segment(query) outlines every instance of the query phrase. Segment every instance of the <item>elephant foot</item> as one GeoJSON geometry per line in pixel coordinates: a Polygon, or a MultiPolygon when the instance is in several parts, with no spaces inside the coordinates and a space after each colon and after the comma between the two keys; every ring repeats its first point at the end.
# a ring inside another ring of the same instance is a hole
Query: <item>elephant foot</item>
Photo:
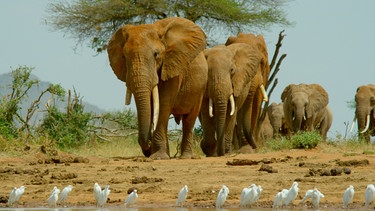
{"type": "Polygon", "coordinates": [[[250,154],[254,153],[254,149],[249,145],[243,145],[238,151],[239,153],[244,154],[250,154]]]}
{"type": "Polygon", "coordinates": [[[151,159],[156,160],[166,160],[170,159],[169,155],[165,152],[164,152],[156,151],[158,152],[154,152],[150,157],[151,159]]]}
{"type": "Polygon", "coordinates": [[[182,159],[200,159],[202,158],[198,155],[194,155],[193,153],[189,152],[185,152],[184,154],[183,152],[179,158],[182,159]]]}

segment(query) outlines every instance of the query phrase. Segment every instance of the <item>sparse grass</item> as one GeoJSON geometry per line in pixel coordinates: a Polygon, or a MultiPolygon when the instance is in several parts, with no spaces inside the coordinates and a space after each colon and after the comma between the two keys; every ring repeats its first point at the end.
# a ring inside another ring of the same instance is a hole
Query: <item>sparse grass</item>
{"type": "MultiPolygon", "coordinates": [[[[126,137],[115,137],[109,138],[109,141],[100,141],[94,138],[84,145],[77,147],[64,150],[65,152],[86,157],[94,156],[107,158],[114,157],[122,157],[143,156],[143,154],[137,140],[137,134],[126,137]]],[[[0,136],[0,155],[6,156],[19,157],[41,151],[39,147],[44,146],[50,149],[57,149],[54,141],[47,137],[36,137],[32,138],[20,137],[12,141],[0,136]]],[[[368,144],[364,141],[359,140],[355,138],[352,138],[347,140],[329,139],[325,142],[319,142],[316,147],[322,152],[331,153],[340,153],[344,156],[354,156],[362,154],[370,155],[375,154],[375,145],[371,144],[368,144]]],[[[265,153],[279,151],[286,151],[297,148],[295,143],[291,140],[284,138],[282,139],[274,139],[266,141],[259,149],[257,153],[265,153]]],[[[180,155],[181,131],[176,131],[169,134],[169,141],[170,155],[172,158],[180,155]]],[[[198,136],[193,136],[193,154],[205,157],[199,145],[201,138],[198,136]]],[[[303,143],[311,143],[305,139],[315,139],[312,134],[299,137],[294,141],[299,140],[303,143]]]]}

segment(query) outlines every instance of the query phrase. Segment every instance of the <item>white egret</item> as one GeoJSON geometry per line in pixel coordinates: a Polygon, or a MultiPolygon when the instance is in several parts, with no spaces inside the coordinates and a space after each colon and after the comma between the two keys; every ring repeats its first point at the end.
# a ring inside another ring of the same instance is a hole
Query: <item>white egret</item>
{"type": "Polygon", "coordinates": [[[99,206],[101,207],[105,204],[107,200],[111,190],[109,190],[109,185],[105,185],[107,186],[102,190],[101,190],[99,198],[99,206]]]}
{"type": "Polygon", "coordinates": [[[73,186],[71,185],[69,185],[65,187],[62,191],[60,195],[60,198],[59,203],[63,203],[67,198],[69,194],[72,190],[73,186]]]}
{"type": "Polygon", "coordinates": [[[293,183],[287,194],[285,201],[285,205],[287,206],[295,200],[298,194],[299,188],[298,189],[298,184],[297,182],[293,182],[293,183]]]}
{"type": "MultiPolygon", "coordinates": [[[[316,188],[308,190],[307,190],[305,195],[301,202],[301,203],[305,203],[305,201],[311,198],[312,199],[312,203],[314,206],[313,199],[314,195],[314,191],[318,194],[319,198],[318,200],[320,201],[320,198],[324,198],[324,194],[323,194],[316,188]]],[[[317,200],[317,196],[315,196],[315,200],[317,200]]],[[[319,205],[319,202],[318,203],[319,205]]]]}
{"type": "Polygon", "coordinates": [[[257,194],[254,200],[254,202],[257,202],[259,200],[261,193],[263,190],[261,186],[259,184],[256,188],[257,192],[257,194]]]}
{"type": "Polygon", "coordinates": [[[354,196],[355,190],[354,192],[354,188],[351,184],[345,191],[343,197],[342,197],[344,208],[346,209],[348,208],[348,204],[351,202],[352,202],[354,196]]]}
{"type": "Polygon", "coordinates": [[[186,184],[184,187],[183,186],[179,192],[178,197],[178,198],[176,202],[176,206],[183,204],[186,200],[187,199],[188,191],[188,187],[186,184]]]}
{"type": "Polygon", "coordinates": [[[97,183],[94,184],[94,189],[93,191],[96,202],[96,206],[98,207],[99,205],[99,201],[102,189],[101,191],[101,189],[100,185],[97,183]]]}
{"type": "Polygon", "coordinates": [[[8,203],[9,206],[12,206],[16,201],[15,202],[16,196],[16,192],[17,188],[15,187],[14,187],[11,192],[9,196],[8,203]]]}
{"type": "Polygon", "coordinates": [[[247,206],[249,199],[250,194],[248,193],[251,191],[251,187],[247,187],[243,188],[243,189],[240,196],[240,205],[243,209],[244,208],[247,206]]]}
{"type": "Polygon", "coordinates": [[[19,201],[20,198],[24,192],[25,187],[24,186],[20,186],[19,188],[14,187],[10,194],[8,201],[8,205],[11,206],[12,206],[19,201]]]}
{"type": "Polygon", "coordinates": [[[367,185],[365,193],[365,206],[368,207],[373,201],[375,194],[375,188],[373,184],[368,184],[370,185],[367,185]]]}
{"type": "Polygon", "coordinates": [[[60,194],[60,189],[59,189],[55,186],[50,195],[48,199],[49,208],[50,207],[56,207],[56,203],[58,199],[58,195],[60,194]]]}
{"type": "Polygon", "coordinates": [[[219,192],[217,197],[216,204],[216,208],[221,208],[224,204],[229,193],[229,189],[226,187],[228,186],[222,185],[222,187],[219,192]]]}
{"type": "Polygon", "coordinates": [[[277,193],[274,198],[273,207],[275,209],[279,208],[285,205],[285,199],[286,201],[287,194],[289,190],[287,189],[283,189],[283,190],[277,193]]]}
{"type": "Polygon", "coordinates": [[[137,190],[135,188],[128,196],[125,201],[125,207],[129,205],[131,205],[135,203],[137,198],[138,198],[137,190]]]}
{"type": "Polygon", "coordinates": [[[241,207],[247,207],[249,205],[250,207],[256,202],[258,193],[258,187],[254,184],[253,183],[250,187],[246,188],[244,188],[241,194],[240,200],[241,202],[241,207]]]}
{"type": "Polygon", "coordinates": [[[314,188],[312,196],[312,200],[311,202],[313,206],[315,209],[319,209],[320,198],[322,198],[320,197],[324,198],[324,195],[316,188],[314,188]]]}

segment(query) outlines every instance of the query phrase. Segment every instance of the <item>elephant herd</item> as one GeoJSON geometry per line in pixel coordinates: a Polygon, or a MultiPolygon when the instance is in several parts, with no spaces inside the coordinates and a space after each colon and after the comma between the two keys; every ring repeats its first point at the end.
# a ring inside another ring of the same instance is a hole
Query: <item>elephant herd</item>
{"type": "MultiPolygon", "coordinates": [[[[129,104],[133,95],[136,104],[138,123],[138,141],[144,155],[153,159],[170,159],[167,135],[169,116],[173,115],[177,124],[182,123],[182,137],[180,158],[192,158],[192,136],[194,125],[198,117],[203,129],[203,138],[201,142],[202,151],[208,156],[221,156],[231,151],[233,146],[238,149],[246,146],[257,147],[255,132],[262,102],[268,100],[266,92],[264,88],[267,84],[270,72],[267,48],[264,38],[260,35],[239,33],[236,37],[229,37],[224,45],[207,48],[206,36],[203,30],[196,24],[186,19],[178,17],[161,19],[152,24],[132,25],[124,25],[114,33],[108,44],[107,50],[111,67],[117,78],[126,84],[125,104],[129,104]]],[[[319,126],[324,138],[332,122],[332,114],[328,106],[328,94],[320,85],[314,84],[309,85],[305,84],[296,85],[290,84],[282,93],[282,105],[271,104],[268,110],[269,122],[276,125],[272,118],[277,118],[276,111],[280,115],[284,114],[285,124],[280,121],[278,128],[273,128],[272,134],[290,134],[299,130],[312,130],[319,126]]],[[[357,111],[359,128],[366,128],[366,113],[357,111]]],[[[370,130],[374,128],[374,112],[368,121],[370,130]]],[[[373,96],[370,104],[373,111],[375,101],[373,96]]],[[[369,94],[364,91],[359,89],[357,93],[369,94]]],[[[370,88],[374,97],[375,88],[370,88]]],[[[357,94],[359,102],[363,97],[357,94]]]]}

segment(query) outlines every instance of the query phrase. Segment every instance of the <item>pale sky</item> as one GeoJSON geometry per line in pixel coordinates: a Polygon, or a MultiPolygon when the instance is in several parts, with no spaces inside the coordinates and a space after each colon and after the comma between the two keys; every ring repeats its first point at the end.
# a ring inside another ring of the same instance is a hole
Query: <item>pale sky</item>
{"type": "MultiPolygon", "coordinates": [[[[345,131],[344,122],[352,122],[355,110],[349,109],[346,102],[353,100],[357,87],[364,84],[375,83],[375,70],[373,62],[375,58],[375,0],[316,0],[312,1],[302,0],[289,2],[286,8],[289,20],[296,22],[295,27],[285,28],[285,36],[281,53],[287,54],[278,75],[279,83],[271,97],[270,102],[280,102],[280,96],[283,89],[290,83],[319,83],[329,92],[329,105],[333,112],[333,124],[327,136],[334,137],[338,134],[344,135],[345,131]]],[[[96,56],[93,50],[85,46],[80,46],[74,52],[76,41],[60,32],[53,32],[43,23],[47,15],[45,11],[48,0],[8,0],[0,2],[0,24],[2,32],[0,36],[1,49],[0,54],[0,74],[8,72],[20,65],[35,67],[34,73],[40,80],[60,84],[66,89],[75,88],[84,100],[110,111],[125,109],[125,85],[116,78],[109,65],[108,58],[106,53],[96,56]]],[[[268,46],[270,60],[272,56],[279,33],[283,28],[273,26],[272,31],[264,34],[268,46]]],[[[227,39],[223,36],[222,43],[227,39]]]]}

